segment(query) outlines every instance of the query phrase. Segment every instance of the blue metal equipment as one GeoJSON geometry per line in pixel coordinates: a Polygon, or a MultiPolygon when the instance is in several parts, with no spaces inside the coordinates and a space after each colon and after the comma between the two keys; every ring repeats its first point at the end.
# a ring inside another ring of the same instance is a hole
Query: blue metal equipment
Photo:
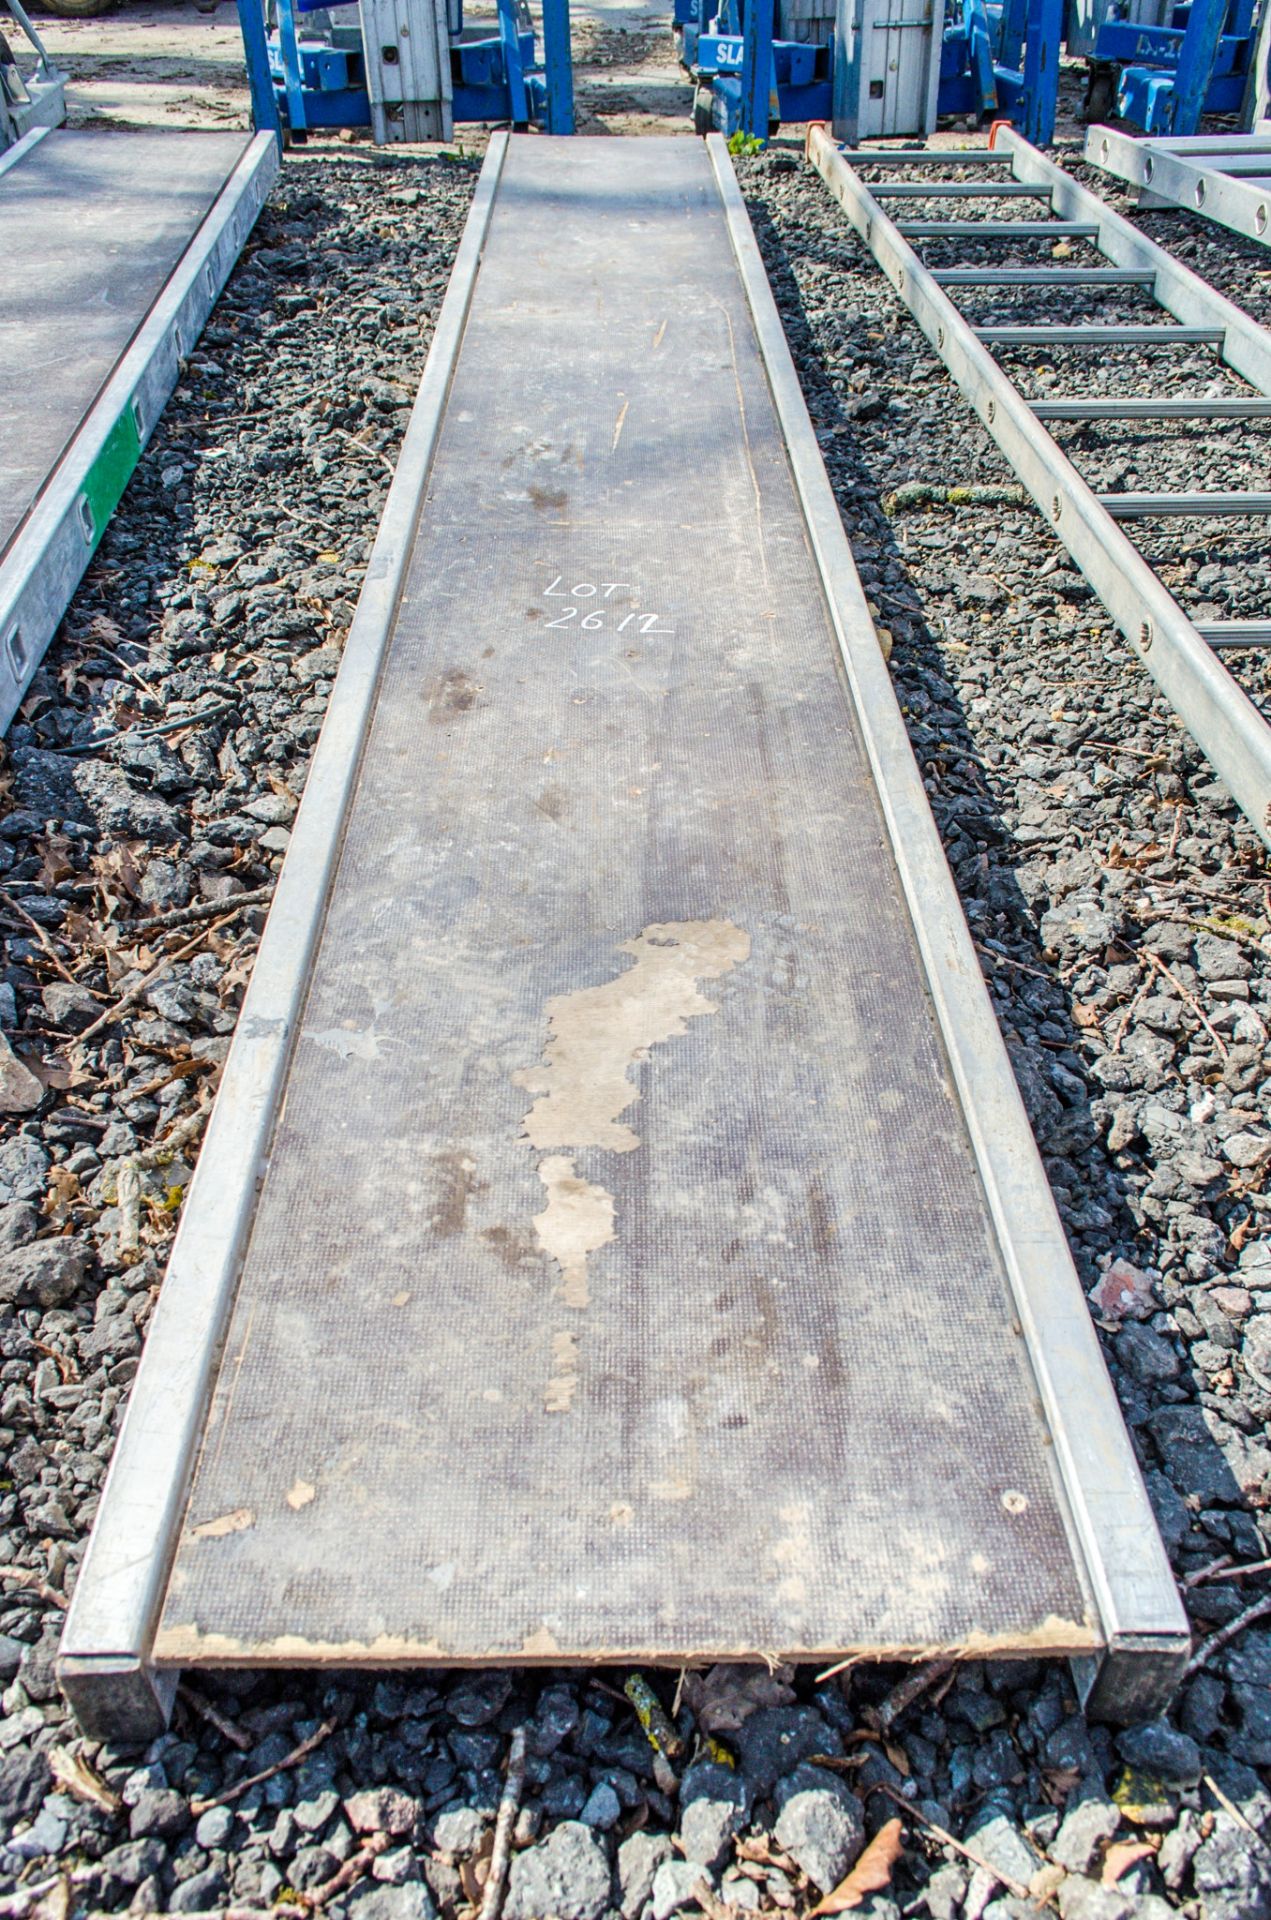
{"type": "Polygon", "coordinates": [[[1127,17],[1130,0],[1114,0],[1115,9],[1099,25],[1094,47],[1089,117],[1101,118],[1112,111],[1151,134],[1179,137],[1196,133],[1202,113],[1235,113],[1240,112],[1252,55],[1257,0],[1193,0],[1181,5],[1162,4],[1160,23],[1127,17]]]}
{"type": "Polygon", "coordinates": [[[780,37],[779,0],[679,0],[679,5],[692,10],[683,24],[681,59],[697,83],[694,112],[696,130],[702,134],[717,130],[729,136],[739,131],[765,141],[782,124],[830,117],[833,47],[780,37]]]}
{"type": "Polygon", "coordinates": [[[942,115],[971,115],[978,119],[1006,118],[1033,144],[1048,145],[1053,137],[1065,0],[960,0],[960,18],[945,21],[937,111],[942,115]]]}
{"type": "MultiPolygon", "coordinates": [[[[437,131],[404,136],[448,138],[450,125],[459,122],[509,122],[515,125],[537,124],[552,134],[572,134],[574,122],[568,0],[542,0],[544,59],[540,62],[525,0],[498,0],[498,33],[462,27],[462,0],[449,0],[448,6],[438,6],[433,24],[447,69],[437,85],[437,131]]],[[[373,103],[382,97],[371,84],[362,23],[329,24],[304,36],[300,22],[302,15],[348,6],[353,0],[238,0],[255,125],[283,139],[322,129],[372,126],[375,116],[373,103]]],[[[377,48],[377,58],[397,63],[396,48],[377,48]]]]}
{"type": "Polygon", "coordinates": [[[933,129],[937,115],[1009,119],[1032,143],[1047,144],[1053,137],[1065,0],[930,0],[926,8],[892,0],[840,0],[836,18],[822,45],[785,36],[794,25],[792,0],[674,0],[682,24],[682,60],[697,82],[694,113],[697,132],[744,133],[764,140],[782,123],[832,119],[837,137],[851,141],[894,135],[923,137],[933,129]],[[938,77],[930,74],[932,59],[939,60],[938,77]]]}

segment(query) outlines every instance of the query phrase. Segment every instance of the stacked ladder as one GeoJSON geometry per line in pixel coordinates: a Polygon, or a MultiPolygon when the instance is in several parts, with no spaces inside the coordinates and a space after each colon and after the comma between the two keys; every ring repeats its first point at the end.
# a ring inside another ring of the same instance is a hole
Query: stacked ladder
{"type": "Polygon", "coordinates": [[[1124,532],[1121,522],[1166,518],[1271,514],[1271,492],[1096,494],[1046,428],[1049,421],[1258,420],[1271,416],[1271,335],[1014,132],[1004,128],[992,149],[840,151],[822,128],[810,130],[809,157],[1103,604],[1259,833],[1271,844],[1271,727],[1215,656],[1215,649],[1271,645],[1271,619],[1194,623],[1124,532]],[[1143,289],[1171,318],[1149,326],[1089,323],[976,327],[958,309],[951,292],[972,287],[1143,289]],[[1030,400],[995,359],[993,349],[1059,348],[1091,353],[1128,346],[1143,349],[1144,392],[1132,397],[1071,394],[1030,400]],[[1212,349],[1215,373],[1239,376],[1225,395],[1152,393],[1152,352],[1177,344],[1212,349]],[[1048,264],[928,268],[912,241],[998,243],[1035,250],[1048,264]],[[915,200],[1041,205],[1028,218],[892,220],[883,203],[915,200]],[[1088,244],[1099,265],[1051,265],[1051,250],[1059,241],[1088,244]],[[923,178],[865,181],[860,168],[921,170],[923,178]],[[949,168],[965,169],[972,177],[947,178],[949,168]]]}

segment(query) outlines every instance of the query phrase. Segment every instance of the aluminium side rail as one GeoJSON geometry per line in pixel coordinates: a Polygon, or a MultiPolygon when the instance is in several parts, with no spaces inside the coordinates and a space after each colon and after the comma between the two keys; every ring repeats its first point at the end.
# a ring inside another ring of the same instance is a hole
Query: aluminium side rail
{"type": "MultiPolygon", "coordinates": [[[[254,135],[189,242],[177,266],[71,439],[0,561],[0,733],[8,727],[179,378],[182,361],[196,342],[239,256],[280,168],[277,146],[270,134],[254,135]]],[[[38,150],[50,131],[30,134],[0,159],[0,173],[19,166],[38,150]]],[[[54,132],[52,139],[74,141],[83,136],[54,132]]],[[[23,271],[38,275],[38,260],[30,260],[23,271]]],[[[108,136],[126,147],[131,135],[108,136]]]]}
{"type": "MultiPolygon", "coordinates": [[[[1152,504],[1096,495],[1043,425],[1040,418],[1203,417],[1226,414],[1232,402],[1170,399],[1030,401],[1022,395],[940,284],[945,277],[927,267],[847,158],[821,128],[810,129],[808,155],[968,400],[1141,660],[1264,841],[1271,845],[1271,726],[1215,657],[1213,646],[1263,643],[1271,634],[1265,622],[1193,624],[1117,523],[1116,514],[1169,512],[1169,496],[1156,496],[1152,504]]],[[[1271,394],[1271,335],[1011,130],[999,129],[996,147],[1016,178],[1041,189],[1056,217],[1053,225],[1038,223],[1038,236],[1080,223],[1115,268],[1151,275],[1155,297],[1185,328],[1220,335],[1223,360],[1257,390],[1240,411],[1262,413],[1271,394]]],[[[1084,329],[1091,343],[1141,329],[1084,329]]],[[[929,152],[921,163],[939,167],[946,156],[929,152]]],[[[981,223],[977,238],[992,237],[995,224],[981,223]]],[[[1265,511],[1261,496],[1238,510],[1265,511]]],[[[976,271],[980,284],[993,281],[991,270],[976,271]]],[[[1202,502],[1192,498],[1183,511],[1202,511],[1202,502]]],[[[1073,330],[1036,330],[1043,339],[1073,330]]],[[[1219,511],[1233,509],[1228,495],[1218,499],[1219,511]]],[[[930,193],[938,198],[941,183],[933,178],[930,193]]]]}
{"type": "Polygon", "coordinates": [[[1138,138],[1103,125],[1087,129],[1083,159],[1110,176],[1139,189],[1139,205],[1145,209],[1170,207],[1193,212],[1252,240],[1271,246],[1271,134],[1193,136],[1175,139],[1138,138]]]}

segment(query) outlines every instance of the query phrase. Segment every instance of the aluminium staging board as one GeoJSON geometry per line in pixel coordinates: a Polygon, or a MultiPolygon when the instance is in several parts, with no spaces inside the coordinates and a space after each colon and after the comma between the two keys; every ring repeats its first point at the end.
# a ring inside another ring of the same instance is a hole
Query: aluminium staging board
{"type": "Polygon", "coordinates": [[[177,380],[181,359],[197,338],[278,172],[277,148],[271,137],[234,133],[61,130],[33,131],[0,157],[0,258],[7,264],[0,318],[0,355],[7,377],[0,417],[0,728],[8,725],[177,380]]]}
{"type": "Polygon", "coordinates": [[[720,140],[497,137],[491,144],[63,1641],[59,1676],[85,1727],[117,1736],[158,1726],[181,1668],[920,1657],[935,1652],[1071,1655],[1106,1712],[1150,1710],[1166,1693],[1187,1646],[1185,1623],[944,861],[726,149],[720,140]]]}

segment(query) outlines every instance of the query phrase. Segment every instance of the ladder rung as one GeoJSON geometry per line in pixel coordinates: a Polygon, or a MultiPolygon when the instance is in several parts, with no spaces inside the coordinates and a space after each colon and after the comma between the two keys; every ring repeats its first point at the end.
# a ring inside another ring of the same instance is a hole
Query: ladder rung
{"type": "Polygon", "coordinates": [[[956,221],[933,221],[897,222],[897,229],[901,234],[911,237],[973,238],[983,240],[1010,240],[1042,237],[1055,240],[1063,238],[1097,238],[1099,231],[1097,224],[1051,220],[1038,222],[956,221]]]}
{"type": "Polygon", "coordinates": [[[1250,515],[1271,514],[1271,493],[1253,492],[1223,493],[1126,493],[1100,496],[1101,503],[1114,519],[1152,517],[1250,515]]]}
{"type": "Polygon", "coordinates": [[[894,197],[925,198],[1032,198],[1050,202],[1050,189],[1011,180],[1000,182],[981,182],[935,181],[871,183],[868,190],[876,198],[894,197]]]}
{"type": "Polygon", "coordinates": [[[1211,646],[1218,648],[1271,645],[1271,621],[1232,621],[1231,622],[1197,623],[1197,631],[1211,646]]]}
{"type": "Polygon", "coordinates": [[[1169,325],[1147,326],[1082,325],[1057,326],[989,326],[975,329],[976,337],[988,345],[1061,345],[1084,346],[1204,344],[1221,345],[1226,337],[1223,330],[1169,325]]]}
{"type": "Polygon", "coordinates": [[[844,148],[839,150],[839,157],[851,166],[874,165],[975,165],[988,164],[1009,165],[1011,156],[1005,152],[984,148],[946,149],[896,148],[890,149],[844,148]]]}
{"type": "Polygon", "coordinates": [[[1085,420],[1181,419],[1188,418],[1271,418],[1271,398],[1261,396],[1196,398],[1136,396],[1116,399],[1066,397],[1031,400],[1027,402],[1038,419],[1085,420]]]}
{"type": "Polygon", "coordinates": [[[1091,286],[1154,286],[1156,272],[1113,268],[1099,269],[1034,267],[1030,268],[959,268],[934,270],[931,277],[938,285],[959,286],[1063,286],[1077,288],[1091,286]]]}

